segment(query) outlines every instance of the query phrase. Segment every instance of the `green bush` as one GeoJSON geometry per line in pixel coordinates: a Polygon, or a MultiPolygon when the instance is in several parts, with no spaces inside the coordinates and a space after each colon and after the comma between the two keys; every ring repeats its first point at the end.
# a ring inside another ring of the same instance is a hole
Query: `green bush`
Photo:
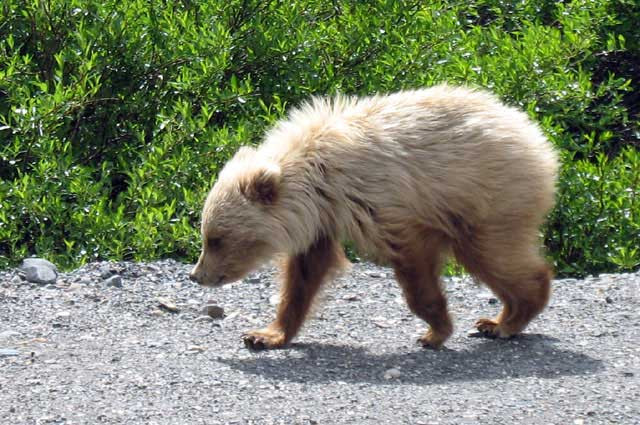
{"type": "Polygon", "coordinates": [[[219,169],[241,144],[259,143],[262,132],[292,106],[313,94],[341,93],[364,94],[431,85],[443,81],[487,87],[537,120],[564,156],[559,202],[546,231],[546,242],[561,275],[636,269],[639,263],[640,207],[636,199],[639,142],[640,8],[634,1],[506,2],[493,0],[452,3],[381,0],[362,2],[303,0],[292,2],[245,0],[164,1],[142,0],[5,0],[0,7],[0,267],[14,264],[26,255],[42,255],[66,268],[97,259],[150,259],[168,256],[193,262],[200,247],[198,226],[200,206],[219,169]]]}
{"type": "Polygon", "coordinates": [[[618,156],[610,160],[604,153],[599,154],[594,161],[582,160],[574,161],[566,160],[560,184],[560,195],[557,206],[550,218],[546,239],[546,244],[554,256],[558,273],[562,275],[581,275],[587,272],[594,273],[617,270],[626,271],[637,269],[640,264],[640,247],[637,243],[640,239],[640,152],[628,147],[618,156]]]}

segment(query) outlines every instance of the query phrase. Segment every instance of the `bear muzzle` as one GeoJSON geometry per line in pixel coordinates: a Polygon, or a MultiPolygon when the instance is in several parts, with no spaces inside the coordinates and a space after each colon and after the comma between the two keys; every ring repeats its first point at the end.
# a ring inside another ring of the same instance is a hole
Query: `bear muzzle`
{"type": "Polygon", "coordinates": [[[221,286],[224,282],[227,277],[223,274],[221,275],[211,276],[203,272],[198,263],[192,270],[189,274],[189,278],[200,285],[205,286],[212,287],[221,286]]]}

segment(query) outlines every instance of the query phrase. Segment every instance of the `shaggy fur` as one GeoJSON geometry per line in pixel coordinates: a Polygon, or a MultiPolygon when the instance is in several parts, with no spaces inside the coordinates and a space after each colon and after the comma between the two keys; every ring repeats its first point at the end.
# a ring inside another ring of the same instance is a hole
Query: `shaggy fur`
{"type": "Polygon", "coordinates": [[[338,241],[352,240],[360,251],[378,262],[392,265],[411,310],[430,325],[430,329],[420,340],[424,346],[439,348],[451,334],[453,328],[438,278],[447,255],[451,253],[468,271],[491,288],[505,306],[497,319],[479,319],[477,328],[489,337],[509,337],[521,331],[546,305],[550,291],[551,270],[540,254],[539,228],[553,204],[558,163],[552,146],[525,114],[503,104],[485,92],[442,85],[427,89],[363,98],[316,99],[293,111],[267,134],[265,142],[256,149],[243,147],[225,167],[205,202],[202,217],[203,252],[190,276],[203,285],[216,286],[239,279],[276,254],[284,254],[282,296],[276,320],[267,328],[244,335],[249,348],[281,347],[293,338],[301,326],[317,289],[348,263],[338,241]]]}

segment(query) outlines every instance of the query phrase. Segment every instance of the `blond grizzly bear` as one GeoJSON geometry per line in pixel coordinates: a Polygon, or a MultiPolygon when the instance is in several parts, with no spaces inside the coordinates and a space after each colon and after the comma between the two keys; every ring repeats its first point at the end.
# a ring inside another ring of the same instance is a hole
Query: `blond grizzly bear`
{"type": "Polygon", "coordinates": [[[296,110],[267,133],[265,142],[256,148],[242,147],[223,169],[207,198],[202,213],[203,250],[190,278],[206,286],[219,286],[237,280],[277,254],[283,254],[281,296],[275,320],[268,327],[244,334],[245,345],[254,349],[283,347],[297,334],[319,288],[348,264],[339,241],[351,240],[360,251],[379,263],[391,264],[411,310],[431,326],[419,341],[426,347],[439,348],[454,330],[438,277],[449,253],[471,274],[487,285],[503,303],[503,310],[496,319],[478,319],[476,326],[485,336],[507,338],[519,332],[546,306],[550,292],[551,269],[540,254],[539,228],[553,204],[558,163],[553,148],[536,125],[521,112],[480,91],[442,85],[431,88],[363,98],[314,99],[296,110]]]}

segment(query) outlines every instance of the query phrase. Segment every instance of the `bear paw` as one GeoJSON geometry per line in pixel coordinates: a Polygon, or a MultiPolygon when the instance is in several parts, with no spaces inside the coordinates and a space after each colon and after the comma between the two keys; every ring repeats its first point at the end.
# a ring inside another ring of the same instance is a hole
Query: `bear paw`
{"type": "Polygon", "coordinates": [[[257,350],[270,349],[283,347],[286,342],[285,334],[281,331],[268,328],[250,331],[243,335],[243,340],[245,345],[248,349],[257,350]]]}
{"type": "Polygon", "coordinates": [[[514,336],[510,333],[506,332],[502,329],[501,324],[493,320],[484,318],[477,320],[475,326],[480,333],[484,336],[492,339],[499,338],[506,339],[514,336]]]}
{"type": "Polygon", "coordinates": [[[448,335],[447,336],[443,336],[436,333],[431,330],[430,329],[427,333],[418,339],[418,343],[419,343],[425,348],[435,349],[436,350],[442,348],[443,343],[447,339],[448,335]]]}

